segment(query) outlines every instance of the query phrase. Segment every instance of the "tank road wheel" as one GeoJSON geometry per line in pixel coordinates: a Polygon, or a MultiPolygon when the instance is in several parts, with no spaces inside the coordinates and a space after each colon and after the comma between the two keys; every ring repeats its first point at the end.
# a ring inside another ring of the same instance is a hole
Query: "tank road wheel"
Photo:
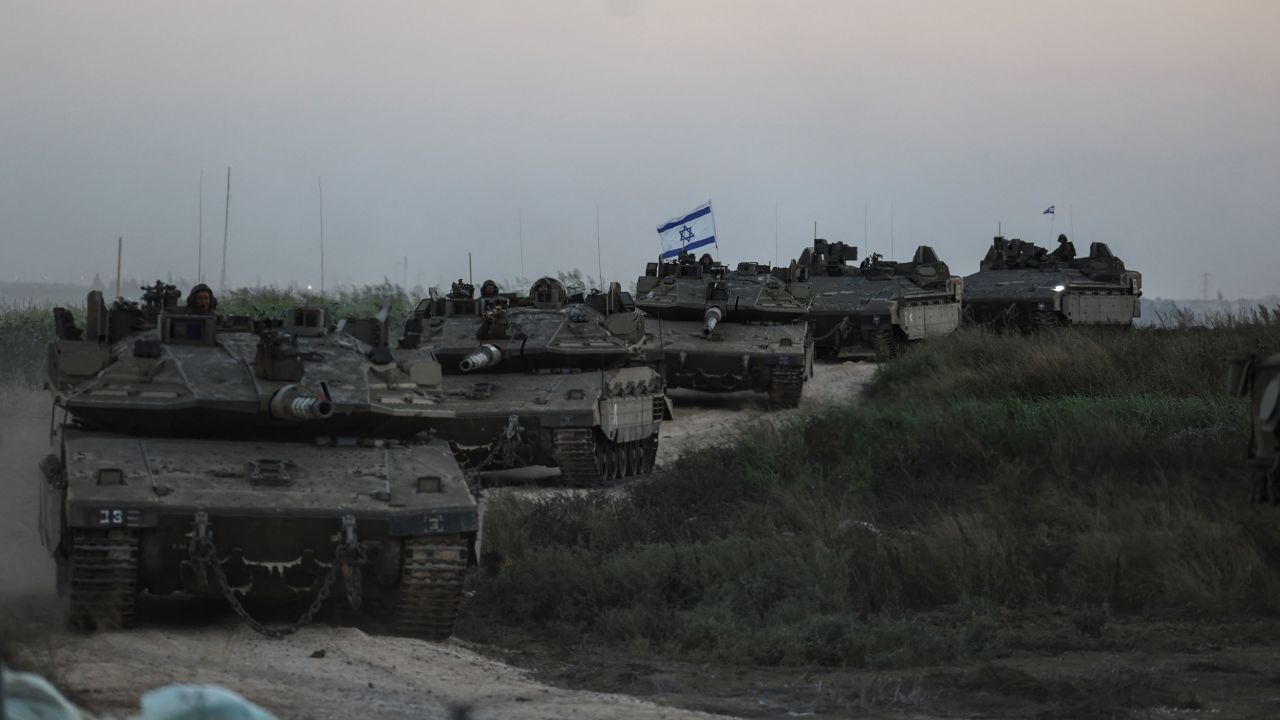
{"type": "Polygon", "coordinates": [[[658,448],[658,433],[653,434],[641,442],[643,455],[643,474],[647,475],[653,472],[656,465],[656,459],[658,448]]]}
{"type": "Polygon", "coordinates": [[[1055,311],[1033,311],[1031,318],[1031,329],[1034,331],[1052,329],[1061,327],[1063,323],[1060,316],[1055,311]]]}
{"type": "Polygon", "coordinates": [[[886,360],[893,356],[895,349],[895,341],[893,329],[890,327],[877,327],[869,331],[868,335],[869,343],[878,361],[886,360]]]}
{"type": "Polygon", "coordinates": [[[604,444],[599,441],[594,429],[556,429],[553,439],[553,455],[566,485],[577,487],[596,487],[602,484],[606,476],[605,472],[608,462],[608,451],[604,444]]]}
{"type": "Polygon", "coordinates": [[[464,538],[457,536],[418,536],[404,539],[400,585],[394,601],[393,626],[397,634],[433,640],[445,640],[452,634],[462,594],[467,562],[467,545],[464,538]]]}
{"type": "Polygon", "coordinates": [[[769,396],[770,403],[776,408],[793,408],[800,404],[805,372],[803,367],[783,366],[773,366],[770,371],[769,396]]]}
{"type": "Polygon", "coordinates": [[[126,627],[133,622],[137,595],[138,555],[139,539],[134,531],[118,529],[114,530],[74,530],[69,569],[70,612],[69,624],[75,630],[112,629],[126,627]]]}

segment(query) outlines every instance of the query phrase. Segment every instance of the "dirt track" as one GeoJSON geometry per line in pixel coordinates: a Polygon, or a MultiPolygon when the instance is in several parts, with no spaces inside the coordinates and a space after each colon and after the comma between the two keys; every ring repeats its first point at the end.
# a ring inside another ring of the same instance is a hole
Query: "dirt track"
{"type": "MultiPolygon", "coordinates": [[[[525,671],[489,659],[457,642],[435,643],[368,633],[358,628],[314,625],[283,641],[260,638],[224,611],[197,606],[160,607],[135,630],[80,636],[59,629],[49,602],[54,586],[54,566],[38,540],[35,515],[41,481],[36,465],[48,451],[49,412],[43,393],[10,392],[0,411],[0,451],[6,472],[0,479],[0,579],[0,599],[12,607],[37,605],[47,622],[36,625],[10,616],[0,629],[10,634],[9,641],[23,647],[25,660],[45,668],[62,686],[93,709],[127,714],[146,690],[171,683],[214,683],[229,687],[285,717],[330,718],[450,717],[451,708],[468,707],[475,718],[514,718],[611,717],[617,720],[710,717],[706,714],[664,707],[627,696],[556,688],[531,679],[525,671]]],[[[664,426],[660,462],[667,463],[682,450],[700,443],[718,441],[769,414],[762,397],[747,392],[723,396],[676,392],[676,420],[664,426]]],[[[870,378],[871,365],[819,366],[817,381],[806,386],[805,403],[851,396],[870,378]]]]}

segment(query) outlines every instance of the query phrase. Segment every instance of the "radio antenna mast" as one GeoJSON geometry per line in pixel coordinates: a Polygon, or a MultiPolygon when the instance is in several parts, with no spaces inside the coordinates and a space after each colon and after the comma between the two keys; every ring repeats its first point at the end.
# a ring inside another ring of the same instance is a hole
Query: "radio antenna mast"
{"type": "Polygon", "coordinates": [[[200,172],[199,182],[198,241],[197,275],[196,282],[199,283],[203,282],[202,263],[203,235],[203,180],[204,172],[202,168],[200,172]]]}
{"type": "Polygon", "coordinates": [[[230,187],[231,179],[231,170],[228,166],[227,173],[226,196],[225,203],[224,226],[224,241],[222,255],[222,263],[219,294],[225,293],[226,287],[227,254],[229,222],[230,187]]]}
{"type": "Polygon", "coordinates": [[[323,199],[323,192],[322,179],[318,176],[317,180],[319,193],[319,240],[320,262],[320,294],[323,296],[325,292],[325,255],[324,232],[323,199]]]}

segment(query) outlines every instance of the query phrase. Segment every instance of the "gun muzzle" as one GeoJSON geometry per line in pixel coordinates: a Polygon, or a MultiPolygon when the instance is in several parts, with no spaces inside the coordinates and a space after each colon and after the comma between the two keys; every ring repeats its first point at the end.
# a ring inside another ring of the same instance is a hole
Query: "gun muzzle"
{"type": "Polygon", "coordinates": [[[333,413],[333,403],[327,399],[305,392],[296,385],[287,385],[279,390],[273,395],[269,404],[269,410],[272,417],[284,420],[322,420],[331,417],[333,413]]]}
{"type": "Polygon", "coordinates": [[[468,372],[496,365],[501,362],[503,355],[501,349],[491,344],[484,344],[463,358],[459,364],[460,371],[468,372]]]}
{"type": "Polygon", "coordinates": [[[712,306],[705,311],[704,318],[704,326],[702,331],[704,336],[710,336],[713,332],[718,323],[723,318],[723,312],[721,308],[717,306],[712,306]]]}

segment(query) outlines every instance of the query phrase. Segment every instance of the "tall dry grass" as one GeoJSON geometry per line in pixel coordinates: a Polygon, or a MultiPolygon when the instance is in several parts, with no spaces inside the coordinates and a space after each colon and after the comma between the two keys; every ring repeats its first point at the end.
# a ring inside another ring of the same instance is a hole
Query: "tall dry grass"
{"type": "Polygon", "coordinates": [[[1280,348],[1280,328],[1270,321],[1217,327],[1113,332],[1070,330],[1031,337],[964,332],[928,343],[881,367],[868,398],[856,405],[817,409],[784,428],[759,428],[733,446],[689,452],[669,472],[614,496],[602,494],[490,504],[483,547],[500,559],[493,574],[476,576],[463,634],[495,641],[518,627],[564,641],[602,643],[685,658],[743,662],[894,667],[998,652],[1005,638],[1001,614],[1027,608],[1062,607],[1072,612],[1082,633],[1097,634],[1111,614],[1171,613],[1196,617],[1280,612],[1280,543],[1273,510],[1247,505],[1245,407],[1219,390],[1224,357],[1262,347],[1280,348]]]}

